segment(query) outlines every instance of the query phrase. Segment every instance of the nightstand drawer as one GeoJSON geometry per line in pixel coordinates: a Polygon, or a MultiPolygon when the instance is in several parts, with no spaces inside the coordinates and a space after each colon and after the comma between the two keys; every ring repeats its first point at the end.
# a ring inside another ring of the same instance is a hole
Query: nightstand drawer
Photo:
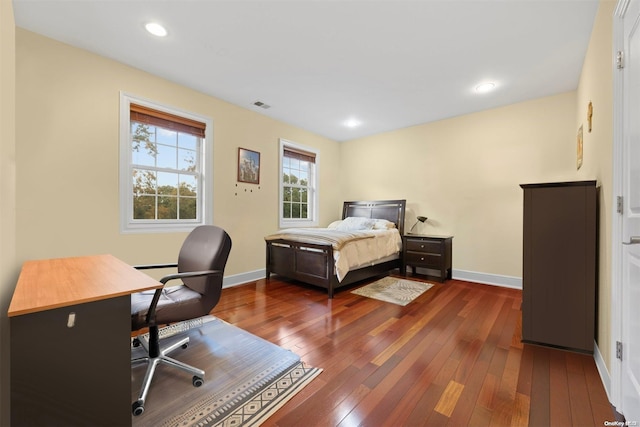
{"type": "Polygon", "coordinates": [[[412,235],[403,235],[403,246],[400,270],[403,275],[407,275],[407,268],[410,268],[415,275],[417,268],[428,270],[426,274],[432,277],[437,277],[441,282],[452,278],[452,236],[424,235],[412,235]]]}
{"type": "Polygon", "coordinates": [[[411,265],[423,267],[429,267],[439,269],[441,265],[442,259],[440,254],[427,253],[419,252],[413,252],[407,251],[406,256],[405,263],[411,265]]]}
{"type": "Polygon", "coordinates": [[[406,251],[424,252],[435,253],[440,254],[442,246],[442,242],[440,241],[416,239],[408,238],[406,241],[406,251]]]}

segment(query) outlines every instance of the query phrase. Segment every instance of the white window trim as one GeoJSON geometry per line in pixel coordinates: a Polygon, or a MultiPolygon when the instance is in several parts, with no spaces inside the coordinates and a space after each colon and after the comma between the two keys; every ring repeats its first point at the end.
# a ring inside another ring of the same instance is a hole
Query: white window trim
{"type": "Polygon", "coordinates": [[[281,138],[279,141],[279,201],[279,228],[304,227],[318,226],[318,217],[319,173],[320,153],[315,149],[292,142],[281,138]],[[283,218],[283,196],[284,192],[283,183],[283,152],[285,146],[315,154],[315,159],[314,174],[310,177],[314,183],[310,206],[311,220],[296,219],[287,219],[283,218]]]}
{"type": "Polygon", "coordinates": [[[213,223],[213,122],[210,118],[187,112],[120,91],[120,163],[119,170],[120,232],[127,233],[188,232],[200,225],[213,223]],[[131,174],[130,107],[131,103],[206,123],[205,138],[201,148],[201,164],[202,170],[199,191],[200,196],[199,205],[198,220],[154,221],[132,221],[133,199],[131,195],[131,174]]]}

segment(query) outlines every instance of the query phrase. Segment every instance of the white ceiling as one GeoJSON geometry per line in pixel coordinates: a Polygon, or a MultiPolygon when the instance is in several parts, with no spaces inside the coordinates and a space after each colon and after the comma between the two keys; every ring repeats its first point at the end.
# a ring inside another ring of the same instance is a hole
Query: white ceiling
{"type": "Polygon", "coordinates": [[[346,140],[569,91],[576,89],[597,8],[598,0],[390,0],[376,1],[348,0],[230,1],[208,0],[13,0],[16,26],[94,52],[243,107],[341,142],[346,140]],[[161,23],[168,29],[168,37],[157,38],[145,32],[144,25],[151,20],[161,23]],[[475,94],[474,86],[488,80],[496,82],[496,90],[485,95],[475,94]],[[346,119],[357,119],[362,124],[354,129],[343,126],[346,119]],[[272,106],[266,110],[252,105],[257,100],[272,106]]]}

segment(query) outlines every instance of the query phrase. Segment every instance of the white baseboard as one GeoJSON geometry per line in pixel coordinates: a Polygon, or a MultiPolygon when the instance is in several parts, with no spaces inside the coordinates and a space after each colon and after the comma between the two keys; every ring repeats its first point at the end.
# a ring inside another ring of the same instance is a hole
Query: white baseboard
{"type": "Polygon", "coordinates": [[[594,350],[593,357],[606,393],[608,398],[609,402],[612,402],[611,395],[611,378],[605,363],[600,352],[597,342],[594,341],[594,350]]]}
{"type": "Polygon", "coordinates": [[[485,284],[517,289],[522,289],[522,277],[517,277],[500,275],[453,269],[452,276],[455,279],[485,284]]]}
{"type": "MultiPolygon", "coordinates": [[[[461,270],[452,270],[452,277],[455,279],[491,285],[517,289],[522,289],[522,279],[518,277],[499,275],[461,270]]],[[[235,286],[266,278],[266,269],[258,269],[260,270],[251,271],[224,277],[223,288],[235,286]]]]}
{"type": "Polygon", "coordinates": [[[225,276],[223,280],[223,288],[227,288],[255,281],[266,277],[266,269],[258,269],[260,270],[251,271],[229,276],[225,276]]]}

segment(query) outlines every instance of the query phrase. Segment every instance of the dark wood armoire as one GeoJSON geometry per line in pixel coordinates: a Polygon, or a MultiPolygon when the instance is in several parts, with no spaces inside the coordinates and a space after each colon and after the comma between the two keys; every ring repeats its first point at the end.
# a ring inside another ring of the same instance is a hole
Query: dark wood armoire
{"type": "Polygon", "coordinates": [[[523,342],[552,346],[581,352],[592,353],[594,347],[597,280],[597,250],[598,192],[596,181],[568,182],[529,184],[521,184],[524,191],[522,338],[523,342]]]}

